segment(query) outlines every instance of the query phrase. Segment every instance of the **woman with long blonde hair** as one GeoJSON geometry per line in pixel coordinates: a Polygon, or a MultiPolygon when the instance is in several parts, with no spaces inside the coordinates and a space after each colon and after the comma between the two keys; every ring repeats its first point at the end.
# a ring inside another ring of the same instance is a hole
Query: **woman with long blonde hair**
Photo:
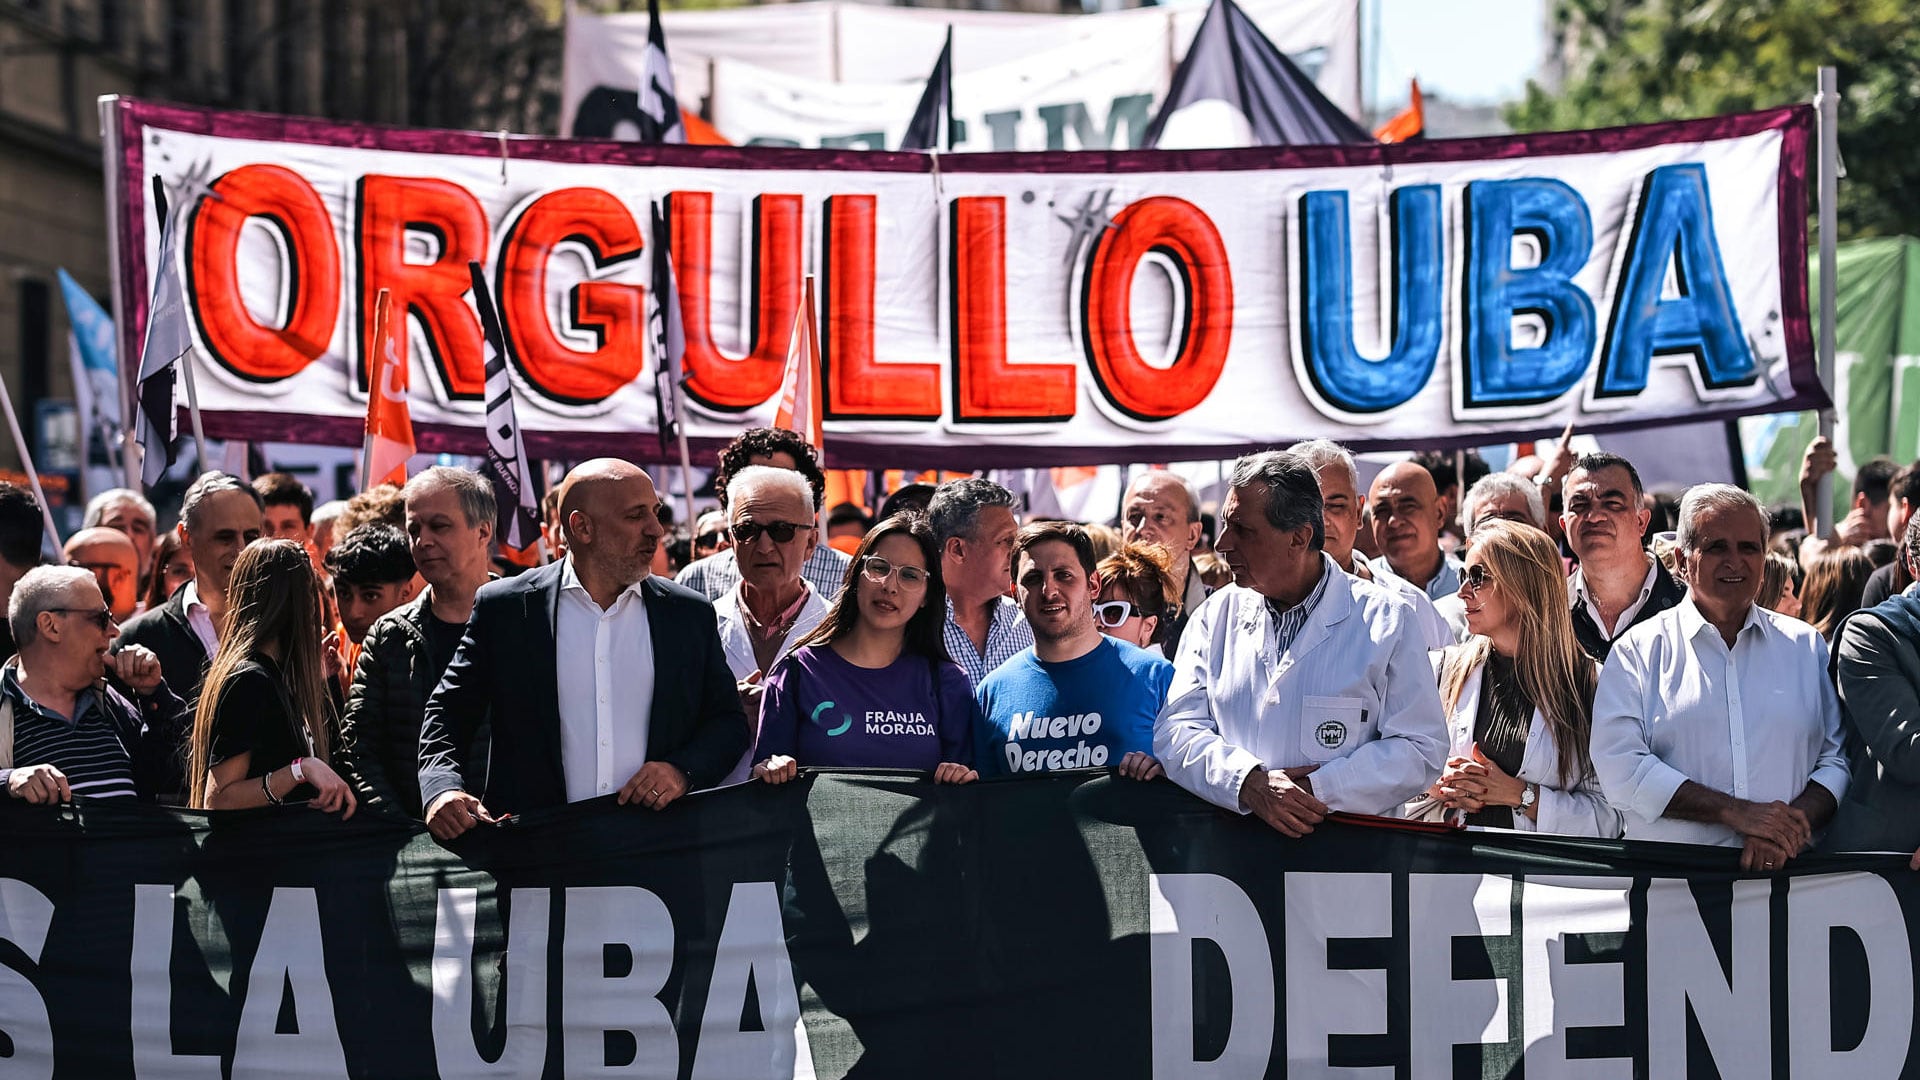
{"type": "Polygon", "coordinates": [[[1528,525],[1494,519],[1474,531],[1459,590],[1471,638],[1444,652],[1439,671],[1441,696],[1448,714],[1452,749],[1443,775],[1427,795],[1450,813],[1464,814],[1466,823],[1553,833],[1610,837],[1620,834],[1621,820],[1601,792],[1592,771],[1589,746],[1596,668],[1575,637],[1560,556],[1548,535],[1528,525]]]}
{"type": "Polygon", "coordinates": [[[350,787],[330,766],[335,725],[330,700],[324,688],[319,581],[304,546],[291,540],[260,541],[244,549],[236,559],[228,587],[224,634],[207,672],[195,714],[189,757],[189,805],[202,809],[240,809],[304,799],[321,810],[351,816],[357,804],[350,787]]]}

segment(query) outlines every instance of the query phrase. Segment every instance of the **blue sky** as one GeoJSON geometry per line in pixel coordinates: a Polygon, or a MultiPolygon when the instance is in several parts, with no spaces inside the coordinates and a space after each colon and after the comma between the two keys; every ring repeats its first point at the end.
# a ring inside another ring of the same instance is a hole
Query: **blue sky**
{"type": "Polygon", "coordinates": [[[1373,82],[1367,89],[1368,100],[1386,106],[1405,102],[1410,77],[1419,77],[1423,90],[1466,104],[1505,102],[1519,97],[1544,54],[1544,31],[1549,0],[1363,0],[1363,46],[1373,82]],[[1379,34],[1372,32],[1374,19],[1379,19],[1379,34]]]}

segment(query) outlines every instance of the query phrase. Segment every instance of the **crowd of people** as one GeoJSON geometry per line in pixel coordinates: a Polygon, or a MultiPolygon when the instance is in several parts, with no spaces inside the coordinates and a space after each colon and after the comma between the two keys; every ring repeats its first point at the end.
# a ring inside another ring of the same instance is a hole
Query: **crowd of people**
{"type": "MultiPolygon", "coordinates": [[[[661,811],[690,792],[736,783],[785,784],[810,767],[898,768],[947,784],[1069,769],[1106,768],[1133,782],[1161,778],[1297,838],[1337,811],[1541,832],[1738,846],[1743,867],[1775,870],[1809,849],[1914,851],[1920,844],[1920,586],[1920,468],[1861,467],[1851,513],[1827,536],[1805,537],[1738,487],[1701,483],[1674,500],[1649,495],[1630,460],[1561,450],[1490,473],[1471,456],[1425,455],[1383,468],[1364,490],[1353,455],[1324,439],[1240,458],[1214,514],[1176,472],[1146,470],[1127,487],[1117,526],[1022,518],[1016,495],[979,476],[900,488],[878,510],[823,505],[827,482],[812,448],[795,432],[761,427],[722,451],[714,481],[720,509],[689,524],[673,578],[661,573],[673,518],[646,470],[615,458],[579,463],[543,502],[549,563],[502,577],[493,487],[476,472],[443,466],[323,508],[293,476],[201,475],[164,535],[146,498],[122,489],[95,498],[61,565],[40,565],[41,511],[26,491],[0,484],[0,577],[11,657],[0,671],[0,787],[28,803],[120,796],[213,810],[305,802],[330,814],[400,814],[446,840],[509,816],[603,796],[661,811]]],[[[1833,460],[1816,442],[1802,472],[1809,492],[1833,460]]]]}

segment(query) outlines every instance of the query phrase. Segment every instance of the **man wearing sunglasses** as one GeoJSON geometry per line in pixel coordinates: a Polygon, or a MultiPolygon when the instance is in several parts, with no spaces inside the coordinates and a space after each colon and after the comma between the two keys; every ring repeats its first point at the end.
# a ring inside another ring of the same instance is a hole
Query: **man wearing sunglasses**
{"type": "Polygon", "coordinates": [[[1163,774],[1152,755],[1153,725],[1172,677],[1173,665],[1154,653],[1100,633],[1094,611],[1100,591],[1091,539],[1083,527],[1062,521],[1029,525],[1017,535],[1015,551],[1016,582],[1035,643],[986,676],[975,692],[982,714],[976,736],[975,763],[984,777],[1095,767],[1115,767],[1127,778],[1147,780],[1163,774]]]}
{"type": "MultiPolygon", "coordinates": [[[[733,589],[714,601],[719,633],[750,729],[757,741],[763,679],[783,657],[824,619],[830,606],[806,580],[801,571],[819,541],[812,514],[812,490],[798,471],[750,465],[731,478],[727,491],[730,539],[740,579],[733,589]]],[[[750,749],[726,780],[729,784],[747,779],[752,763],[750,749]]]]}
{"type": "MultiPolygon", "coordinates": [[[[817,516],[825,497],[826,479],[811,445],[798,433],[782,428],[756,428],[746,431],[721,451],[713,482],[724,511],[731,478],[750,465],[791,470],[802,476],[811,488],[813,512],[817,516]]],[[[724,548],[709,556],[683,567],[674,580],[714,601],[732,590],[741,577],[733,550],[724,548]]],[[[830,600],[839,596],[851,558],[828,545],[816,543],[802,568],[802,574],[820,595],[830,600]]]]}
{"type": "Polygon", "coordinates": [[[35,804],[68,802],[76,798],[136,798],[151,801],[166,793],[170,759],[178,752],[190,716],[183,702],[167,690],[153,653],[136,645],[110,656],[109,647],[120,632],[92,573],[84,568],[47,566],[29,571],[16,585],[9,601],[8,622],[19,645],[19,653],[0,670],[0,793],[35,804]],[[114,688],[108,676],[116,677],[129,693],[114,688]]]}

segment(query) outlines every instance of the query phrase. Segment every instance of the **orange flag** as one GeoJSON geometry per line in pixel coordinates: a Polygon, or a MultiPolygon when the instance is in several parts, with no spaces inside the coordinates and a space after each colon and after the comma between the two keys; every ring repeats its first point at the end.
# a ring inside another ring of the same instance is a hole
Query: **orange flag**
{"type": "Polygon", "coordinates": [[[789,355],[773,426],[800,433],[824,460],[819,342],[814,310],[815,300],[813,275],[808,275],[790,343],[789,355]]]}
{"type": "Polygon", "coordinates": [[[369,393],[364,448],[363,484],[369,489],[383,483],[406,484],[406,463],[416,450],[408,402],[408,374],[406,366],[398,358],[398,335],[404,332],[405,318],[394,319],[389,290],[383,288],[378,292],[374,316],[374,346],[369,369],[369,393]]]}
{"type": "Polygon", "coordinates": [[[1382,143],[1396,143],[1408,141],[1422,135],[1424,127],[1423,101],[1418,82],[1415,78],[1411,83],[1410,101],[1407,108],[1376,129],[1373,136],[1382,143]]]}

